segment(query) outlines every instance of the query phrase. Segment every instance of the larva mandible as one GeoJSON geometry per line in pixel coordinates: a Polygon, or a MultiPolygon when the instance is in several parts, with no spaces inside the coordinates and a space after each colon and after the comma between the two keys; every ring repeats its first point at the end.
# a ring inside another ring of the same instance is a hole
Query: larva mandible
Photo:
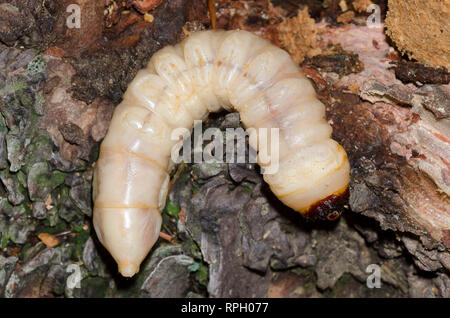
{"type": "Polygon", "coordinates": [[[308,217],[333,219],[339,215],[335,210],[348,194],[349,174],[350,167],[345,150],[335,141],[331,139],[332,128],[325,119],[325,107],[316,97],[314,88],[287,52],[273,45],[268,41],[249,32],[239,31],[208,30],[196,32],[175,46],[168,46],[155,53],[146,68],[139,71],[124,95],[123,100],[116,108],[106,136],[101,145],[99,158],[95,167],[93,191],[94,207],[94,226],[99,239],[116,261],[122,276],[130,277],[139,271],[140,264],[157,240],[161,224],[160,210],[165,202],[169,178],[168,171],[172,146],[177,142],[170,139],[170,132],[177,127],[192,128],[194,120],[200,120],[209,112],[215,112],[222,108],[238,110],[245,128],[279,127],[279,171],[275,174],[264,174],[264,179],[278,198],[286,205],[308,217]]]}

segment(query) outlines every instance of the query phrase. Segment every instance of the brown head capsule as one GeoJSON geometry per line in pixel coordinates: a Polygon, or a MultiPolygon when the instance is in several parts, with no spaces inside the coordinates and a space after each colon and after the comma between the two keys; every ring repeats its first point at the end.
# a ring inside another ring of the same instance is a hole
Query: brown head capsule
{"type": "Polygon", "coordinates": [[[333,194],[321,200],[310,206],[308,210],[304,212],[305,217],[312,220],[324,220],[333,221],[338,219],[347,204],[348,204],[349,192],[348,186],[345,190],[339,193],[333,194]]]}

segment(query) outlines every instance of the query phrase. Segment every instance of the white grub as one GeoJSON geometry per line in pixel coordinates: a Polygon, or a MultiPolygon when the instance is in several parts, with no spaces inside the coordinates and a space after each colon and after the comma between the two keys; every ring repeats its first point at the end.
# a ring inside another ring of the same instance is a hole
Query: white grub
{"type": "MultiPolygon", "coordinates": [[[[115,110],[108,132],[101,146],[99,160],[95,167],[94,184],[94,226],[100,240],[118,263],[120,274],[130,277],[139,271],[139,266],[158,238],[161,224],[160,205],[165,199],[171,150],[175,143],[170,137],[171,131],[177,128],[191,129],[195,120],[201,120],[207,113],[224,109],[239,111],[243,125],[247,128],[279,128],[279,168],[276,174],[264,173],[264,179],[282,202],[296,211],[306,213],[311,206],[333,194],[339,194],[347,189],[349,181],[349,163],[344,149],[331,138],[331,128],[325,119],[325,107],[317,98],[312,85],[287,53],[266,40],[246,31],[207,30],[194,33],[176,46],[168,46],[155,53],[145,69],[141,70],[130,84],[122,102],[115,110]]],[[[261,144],[257,150],[261,152],[267,145],[261,144]]]]}

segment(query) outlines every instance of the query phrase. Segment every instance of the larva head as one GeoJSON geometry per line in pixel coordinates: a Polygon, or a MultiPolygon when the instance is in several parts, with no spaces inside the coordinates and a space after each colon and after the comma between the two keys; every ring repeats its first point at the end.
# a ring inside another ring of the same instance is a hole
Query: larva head
{"type": "MultiPolygon", "coordinates": [[[[300,210],[301,213],[307,218],[311,220],[320,220],[333,221],[339,218],[340,215],[348,202],[349,195],[350,165],[344,149],[340,145],[336,143],[338,146],[338,152],[341,156],[341,164],[338,164],[337,168],[328,173],[326,177],[312,188],[318,194],[309,206],[300,210]]],[[[326,170],[326,168],[322,168],[322,170],[326,170]]]]}
{"type": "Polygon", "coordinates": [[[333,221],[339,218],[346,205],[348,201],[349,193],[348,187],[342,192],[333,194],[315,203],[302,213],[304,215],[309,219],[316,220],[322,220],[333,221]]]}
{"type": "Polygon", "coordinates": [[[350,165],[345,150],[334,140],[329,139],[303,149],[280,162],[279,170],[276,174],[270,175],[264,175],[264,178],[270,186],[272,190],[283,203],[294,210],[299,212],[309,219],[313,219],[334,220],[338,218],[348,198],[348,189],[350,178],[350,165]]]}

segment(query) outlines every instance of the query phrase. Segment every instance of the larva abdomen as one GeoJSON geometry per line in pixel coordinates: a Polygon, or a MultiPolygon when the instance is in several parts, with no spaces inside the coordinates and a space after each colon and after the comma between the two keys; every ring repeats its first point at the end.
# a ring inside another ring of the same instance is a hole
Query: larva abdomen
{"type": "MultiPolygon", "coordinates": [[[[122,103],[116,109],[107,134],[101,146],[94,177],[94,225],[101,242],[109,251],[117,262],[122,276],[133,276],[139,269],[140,264],[158,238],[161,222],[159,211],[164,204],[169,176],[167,172],[172,147],[177,143],[169,137],[173,129],[181,127],[191,129],[194,121],[204,118],[207,113],[222,108],[240,111],[242,122],[246,128],[279,128],[279,170],[274,174],[269,173],[274,166],[274,160],[266,163],[259,157],[259,163],[265,168],[264,179],[281,201],[293,209],[311,217],[326,218],[335,218],[334,207],[347,192],[350,166],[344,149],[331,138],[331,126],[326,122],[324,105],[316,98],[313,87],[286,52],[263,39],[245,31],[213,31],[198,32],[174,47],[166,47],[153,56],[146,69],[140,71],[128,88],[122,103]]],[[[254,130],[253,145],[261,155],[272,149],[272,144],[256,143],[258,130],[254,130]]]]}

